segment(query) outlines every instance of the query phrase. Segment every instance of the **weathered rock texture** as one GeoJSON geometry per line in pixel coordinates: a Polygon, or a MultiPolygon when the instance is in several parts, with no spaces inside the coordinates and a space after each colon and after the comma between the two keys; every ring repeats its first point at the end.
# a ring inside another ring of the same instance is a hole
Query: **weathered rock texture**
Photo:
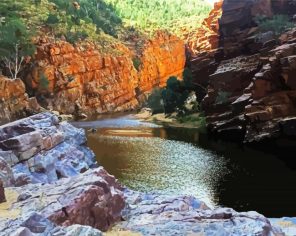
{"type": "Polygon", "coordinates": [[[197,88],[197,98],[200,103],[206,94],[206,88],[208,84],[210,74],[214,73],[218,65],[218,61],[216,59],[219,55],[220,34],[219,33],[219,20],[221,16],[222,12],[222,6],[223,2],[222,0],[215,3],[214,8],[210,13],[208,18],[206,18],[199,29],[195,32],[188,35],[187,40],[187,50],[189,51],[190,57],[188,58],[189,62],[188,64],[192,71],[193,77],[193,81],[197,88]]]}
{"type": "Polygon", "coordinates": [[[142,52],[136,56],[134,52],[123,45],[117,45],[116,48],[120,56],[111,56],[111,54],[101,54],[95,44],[85,42],[77,46],[62,41],[54,44],[50,43],[40,43],[37,48],[36,65],[26,80],[27,85],[37,93],[46,94],[48,91],[50,95],[45,100],[40,99],[41,103],[47,107],[61,112],[73,114],[81,112],[89,114],[130,110],[138,107],[141,95],[151,91],[155,86],[163,86],[169,77],[173,75],[181,77],[185,63],[185,47],[183,41],[174,36],[159,32],[156,34],[155,38],[144,43],[142,52]],[[49,81],[47,88],[43,87],[42,78],[49,81]]]}
{"type": "Polygon", "coordinates": [[[195,31],[191,32],[187,35],[185,37],[187,42],[188,48],[192,56],[198,55],[202,53],[208,52],[217,49],[219,46],[219,36],[220,38],[219,29],[219,20],[222,14],[222,8],[223,2],[224,1],[220,0],[214,4],[214,7],[207,18],[202,22],[202,26],[195,31]]]}
{"type": "Polygon", "coordinates": [[[99,232],[90,228],[80,226],[65,228],[75,224],[88,226],[105,231],[121,217],[121,212],[125,205],[122,192],[114,177],[109,175],[102,167],[88,171],[75,177],[62,179],[52,184],[31,184],[17,188],[10,188],[7,190],[15,192],[18,196],[17,200],[11,203],[10,211],[22,209],[13,219],[9,217],[3,218],[0,214],[0,226],[1,230],[0,235],[9,235],[18,230],[27,231],[30,236],[32,232],[41,235],[81,235],[83,231],[85,233],[93,233],[98,236],[99,232]]]}
{"type": "Polygon", "coordinates": [[[171,196],[151,194],[146,194],[134,192],[127,190],[125,193],[128,205],[123,216],[127,221],[117,225],[118,228],[127,229],[132,231],[139,232],[143,235],[192,235],[230,235],[234,236],[249,235],[276,235],[278,236],[283,235],[279,229],[273,227],[268,219],[261,215],[255,212],[240,213],[228,208],[219,208],[212,210],[207,207],[204,203],[192,197],[186,196],[171,196]]]}
{"type": "MultiPolygon", "coordinates": [[[[0,127],[0,145],[3,150],[0,154],[0,182],[6,186],[5,192],[7,202],[0,204],[0,236],[45,235],[59,236],[63,235],[80,236],[88,235],[101,236],[100,230],[105,231],[115,224],[114,230],[120,229],[145,235],[188,235],[192,234],[213,235],[219,234],[228,235],[245,235],[250,236],[257,235],[282,236],[281,230],[272,226],[268,219],[256,212],[238,213],[231,209],[220,208],[211,209],[204,203],[190,196],[168,196],[139,193],[128,190],[123,190],[115,178],[111,176],[101,167],[94,169],[88,169],[94,162],[92,152],[84,145],[86,141],[84,131],[64,122],[59,122],[58,117],[50,113],[43,113],[21,120],[0,127]]],[[[4,200],[3,190],[0,183],[0,199],[4,200]]]]}
{"type": "MultiPolygon", "coordinates": [[[[256,15],[272,16],[284,12],[283,9],[290,9],[285,13],[291,16],[296,13],[295,1],[258,1],[248,0],[244,1],[224,0],[222,7],[222,15],[219,21],[219,47],[213,48],[205,48],[198,54],[194,54],[191,59],[191,66],[194,76],[194,81],[201,88],[197,90],[199,101],[203,99],[202,106],[205,111],[210,131],[221,134],[236,134],[247,142],[257,141],[262,139],[283,136],[296,136],[295,125],[296,117],[295,94],[296,88],[294,82],[295,68],[294,59],[296,55],[295,46],[296,37],[295,30],[285,33],[279,38],[275,36],[273,32],[259,33],[255,20],[256,15]]],[[[218,22],[214,17],[213,24],[218,22]]]]}
{"type": "Polygon", "coordinates": [[[42,113],[0,127],[0,180],[2,180],[5,186],[19,186],[31,183],[51,183],[63,177],[68,177],[77,175],[82,172],[86,171],[89,167],[95,163],[93,152],[85,146],[86,140],[84,130],[76,128],[65,122],[60,123],[58,117],[50,113],[42,113]]]}
{"type": "Polygon", "coordinates": [[[28,95],[26,94],[25,87],[24,83],[19,79],[13,80],[6,77],[0,75],[0,124],[21,118],[27,116],[27,115],[39,110],[39,108],[34,98],[28,98],[28,95]]]}

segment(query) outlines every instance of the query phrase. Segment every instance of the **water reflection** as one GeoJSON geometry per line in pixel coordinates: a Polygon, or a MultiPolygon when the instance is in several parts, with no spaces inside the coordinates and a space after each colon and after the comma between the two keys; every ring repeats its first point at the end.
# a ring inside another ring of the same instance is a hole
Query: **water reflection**
{"type": "Polygon", "coordinates": [[[127,116],[89,122],[78,122],[73,124],[79,127],[90,128],[99,128],[96,133],[88,132],[88,144],[95,152],[99,161],[110,173],[114,175],[124,184],[133,189],[143,191],[156,191],[166,193],[188,194],[196,196],[210,205],[217,205],[231,207],[239,211],[246,211],[255,210],[269,217],[296,216],[296,160],[294,152],[295,146],[280,148],[278,143],[261,144],[257,147],[246,146],[209,139],[206,135],[200,134],[196,130],[177,128],[164,128],[148,123],[142,123],[127,116]]]}
{"type": "Polygon", "coordinates": [[[119,135],[110,134],[105,130],[89,135],[88,139],[89,145],[95,152],[99,161],[109,172],[117,177],[122,183],[131,188],[142,191],[154,191],[166,193],[183,194],[189,194],[197,197],[212,206],[218,201],[215,198],[215,189],[220,180],[225,172],[225,166],[223,160],[213,153],[209,151],[199,148],[192,144],[184,142],[164,139],[167,135],[165,129],[156,128],[153,132],[153,136],[149,135],[143,137],[143,130],[138,133],[131,129],[127,130],[117,130],[119,135]],[[128,131],[132,131],[127,138],[128,131]]]}

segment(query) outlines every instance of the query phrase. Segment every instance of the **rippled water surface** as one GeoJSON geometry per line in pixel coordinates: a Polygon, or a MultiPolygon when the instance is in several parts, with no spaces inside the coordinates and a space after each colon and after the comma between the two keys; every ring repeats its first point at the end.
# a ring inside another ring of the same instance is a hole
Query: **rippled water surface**
{"type": "Polygon", "coordinates": [[[116,117],[107,117],[95,121],[75,122],[74,126],[86,128],[88,136],[88,144],[95,152],[98,162],[106,168],[108,172],[114,175],[125,185],[133,189],[143,191],[151,191],[164,193],[185,194],[193,195],[212,206],[220,205],[234,208],[241,211],[255,210],[272,217],[296,215],[296,206],[295,202],[296,188],[294,181],[296,177],[295,169],[290,167],[275,155],[268,154],[264,152],[243,147],[230,143],[222,143],[218,141],[209,141],[205,135],[198,134],[197,129],[165,128],[149,123],[140,122],[129,115],[116,117]],[[90,132],[90,128],[97,128],[90,132]]]}

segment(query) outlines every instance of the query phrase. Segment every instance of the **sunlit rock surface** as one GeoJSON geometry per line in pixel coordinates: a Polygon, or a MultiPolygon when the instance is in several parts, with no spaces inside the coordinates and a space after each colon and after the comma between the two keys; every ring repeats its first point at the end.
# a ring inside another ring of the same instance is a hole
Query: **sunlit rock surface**
{"type": "Polygon", "coordinates": [[[280,229],[273,227],[268,219],[261,215],[255,212],[240,213],[228,208],[219,208],[212,210],[207,207],[204,203],[192,197],[184,196],[173,196],[141,193],[125,190],[125,196],[128,204],[124,212],[123,217],[126,221],[117,225],[117,227],[133,231],[139,232],[143,235],[235,235],[239,236],[244,235],[283,235],[280,229]]]}
{"type": "MultiPolygon", "coordinates": [[[[5,216],[5,211],[0,209],[0,220],[1,236],[13,234],[13,232],[22,231],[27,231],[29,236],[31,232],[38,235],[84,235],[100,235],[100,232],[88,227],[75,226],[69,227],[76,224],[90,226],[97,229],[106,230],[116,221],[120,219],[124,203],[123,195],[118,184],[114,177],[109,175],[102,167],[85,172],[75,177],[62,179],[52,184],[30,184],[22,187],[14,188],[8,188],[7,191],[13,191],[17,196],[16,200],[12,203],[8,211],[21,210],[15,217],[5,216]]],[[[20,233],[14,235],[23,235],[20,233]]]]}
{"type": "Polygon", "coordinates": [[[42,113],[0,127],[0,168],[2,171],[0,176],[5,186],[19,186],[31,183],[51,183],[63,177],[68,177],[77,175],[82,172],[86,171],[90,166],[94,164],[94,155],[92,151],[85,146],[86,140],[84,130],[76,128],[65,122],[59,122],[59,118],[55,115],[50,113],[42,113]]]}
{"type": "Polygon", "coordinates": [[[281,228],[284,233],[288,236],[292,235],[296,235],[296,218],[294,217],[282,217],[284,218],[276,219],[270,219],[270,220],[272,223],[274,225],[281,228]]]}
{"type": "Polygon", "coordinates": [[[213,50],[217,49],[219,46],[219,20],[222,14],[222,10],[223,0],[217,0],[214,4],[214,6],[208,17],[202,22],[202,26],[195,31],[188,33],[188,35],[185,35],[186,41],[187,41],[188,49],[193,57],[197,56],[202,53],[206,53],[213,50]]]}
{"type": "MultiPolygon", "coordinates": [[[[295,1],[258,1],[248,0],[244,1],[226,0],[218,6],[214,15],[215,8],[209,18],[209,25],[213,25],[213,29],[218,29],[216,35],[219,39],[219,44],[212,47],[202,47],[191,54],[191,68],[196,86],[197,97],[205,112],[211,133],[226,135],[230,134],[237,140],[248,142],[259,141],[267,138],[290,137],[295,137],[296,133],[295,128],[296,113],[295,102],[295,82],[293,78],[295,71],[294,58],[296,54],[295,47],[295,29],[285,32],[279,37],[272,32],[260,33],[256,20],[256,15],[265,15],[271,17],[277,14],[285,14],[291,18],[296,12],[295,1]],[[220,10],[221,14],[217,14],[220,10]]],[[[213,45],[207,37],[202,45],[213,45]]]]}
{"type": "Polygon", "coordinates": [[[164,86],[167,80],[171,76],[176,76],[181,77],[185,63],[185,46],[183,41],[177,37],[163,32],[157,32],[153,38],[144,42],[135,42],[135,45],[142,43],[141,48],[137,51],[122,44],[118,44],[114,46],[114,50],[117,50],[118,54],[106,53],[102,54],[99,50],[97,45],[93,43],[87,42],[74,46],[67,42],[62,41],[55,43],[51,43],[42,41],[37,46],[37,53],[35,57],[35,66],[25,80],[27,84],[36,94],[43,94],[39,100],[42,105],[50,109],[56,110],[62,113],[74,114],[85,113],[90,114],[125,111],[137,108],[147,92],[151,92],[154,87],[159,86],[164,86]],[[40,90],[41,78],[46,78],[49,83],[47,89],[40,90]]]}

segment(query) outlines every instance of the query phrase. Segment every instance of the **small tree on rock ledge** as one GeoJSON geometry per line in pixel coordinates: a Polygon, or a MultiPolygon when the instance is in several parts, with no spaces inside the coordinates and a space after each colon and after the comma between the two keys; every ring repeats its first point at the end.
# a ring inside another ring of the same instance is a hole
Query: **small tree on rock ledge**
{"type": "Polygon", "coordinates": [[[31,41],[31,36],[28,32],[25,25],[19,19],[15,18],[11,18],[9,19],[5,19],[0,26],[0,60],[4,65],[5,69],[7,70],[9,75],[12,79],[16,79],[23,68],[25,58],[33,54],[35,48],[31,41]]]}

